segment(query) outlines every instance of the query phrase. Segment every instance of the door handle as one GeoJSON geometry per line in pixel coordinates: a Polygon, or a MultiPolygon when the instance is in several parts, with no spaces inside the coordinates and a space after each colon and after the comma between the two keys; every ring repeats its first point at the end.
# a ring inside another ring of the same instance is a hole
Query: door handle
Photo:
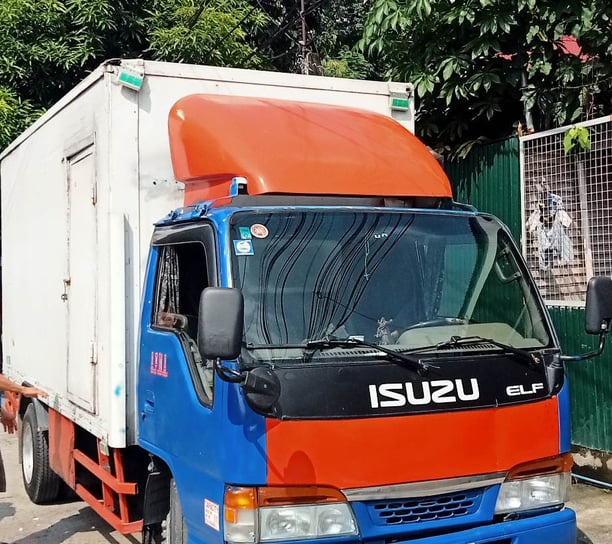
{"type": "Polygon", "coordinates": [[[71,283],[71,278],[67,278],[63,280],[64,290],[64,291],[60,298],[64,302],[68,300],[68,289],[71,283]]]}
{"type": "Polygon", "coordinates": [[[149,390],[147,390],[145,394],[144,413],[146,414],[150,414],[154,413],[155,409],[155,395],[153,391],[149,390]]]}

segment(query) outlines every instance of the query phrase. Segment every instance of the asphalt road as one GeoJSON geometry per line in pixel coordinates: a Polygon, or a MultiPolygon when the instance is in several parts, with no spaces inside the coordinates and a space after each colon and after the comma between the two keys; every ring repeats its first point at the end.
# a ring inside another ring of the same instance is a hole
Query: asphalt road
{"type": "MultiPolygon", "coordinates": [[[[120,535],[101,519],[84,503],[79,501],[67,502],[62,504],[38,506],[31,503],[24,490],[21,478],[21,468],[18,462],[18,441],[16,435],[9,435],[0,430],[0,447],[3,456],[7,478],[7,492],[0,495],[0,543],[17,544],[138,544],[139,538],[120,535]]],[[[571,499],[569,505],[577,511],[579,525],[583,532],[580,537],[578,544],[612,544],[612,492],[589,486],[578,484],[573,486],[571,499]]]]}

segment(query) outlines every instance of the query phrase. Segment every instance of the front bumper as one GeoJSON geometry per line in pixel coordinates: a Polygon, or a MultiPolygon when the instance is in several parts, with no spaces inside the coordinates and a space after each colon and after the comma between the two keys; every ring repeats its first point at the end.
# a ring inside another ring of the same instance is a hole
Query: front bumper
{"type": "MultiPolygon", "coordinates": [[[[574,511],[570,509],[565,509],[560,511],[517,520],[493,524],[445,534],[421,538],[415,538],[403,542],[411,544],[576,544],[576,519],[574,511]]],[[[403,544],[401,540],[396,544],[403,544]]]]}

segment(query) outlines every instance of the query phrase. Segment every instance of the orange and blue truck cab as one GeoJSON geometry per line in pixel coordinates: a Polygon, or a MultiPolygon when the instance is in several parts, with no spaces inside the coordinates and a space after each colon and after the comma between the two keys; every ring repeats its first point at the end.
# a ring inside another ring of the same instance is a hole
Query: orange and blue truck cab
{"type": "Polygon", "coordinates": [[[557,339],[536,287],[509,232],[496,218],[453,202],[448,178],[427,149],[403,127],[380,115],[330,106],[236,97],[192,95],[175,104],[168,123],[175,178],[185,183],[185,205],[157,223],[152,240],[143,298],[137,395],[138,445],[151,455],[148,499],[159,489],[160,506],[150,499],[143,511],[145,531],[160,530],[167,542],[199,544],[285,542],[398,544],[575,544],[576,516],[565,504],[571,469],[568,389],[557,339]],[[161,491],[170,482],[169,497],[161,491]]]}

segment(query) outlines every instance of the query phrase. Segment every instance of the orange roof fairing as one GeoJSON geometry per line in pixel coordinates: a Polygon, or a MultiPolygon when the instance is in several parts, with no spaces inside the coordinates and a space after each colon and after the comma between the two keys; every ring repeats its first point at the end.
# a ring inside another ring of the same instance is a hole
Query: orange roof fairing
{"type": "Polygon", "coordinates": [[[227,196],[232,177],[243,177],[248,180],[248,194],[302,194],[452,197],[450,184],[442,168],[423,144],[396,121],[379,114],[336,106],[279,100],[215,95],[189,95],[179,100],[171,109],[169,117],[170,150],[175,177],[186,184],[185,204],[227,196]]]}

